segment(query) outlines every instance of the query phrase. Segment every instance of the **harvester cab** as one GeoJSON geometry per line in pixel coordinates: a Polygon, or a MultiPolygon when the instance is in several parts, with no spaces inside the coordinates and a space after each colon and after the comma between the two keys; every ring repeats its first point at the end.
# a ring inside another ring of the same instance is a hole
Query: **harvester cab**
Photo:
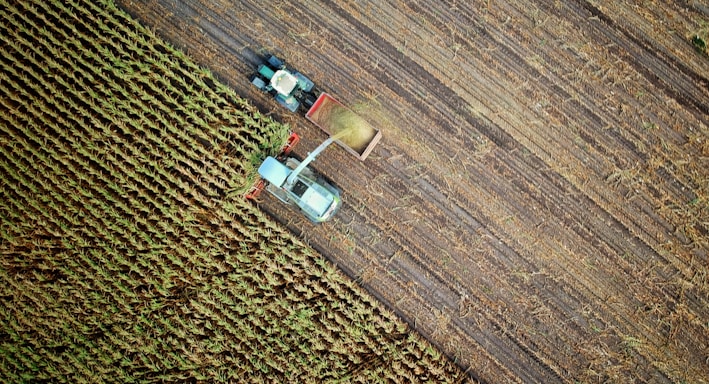
{"type": "Polygon", "coordinates": [[[312,222],[317,223],[330,219],[339,209],[341,205],[340,193],[338,189],[316,174],[313,170],[306,166],[299,169],[301,165],[306,164],[292,157],[286,158],[284,163],[272,157],[268,157],[259,168],[259,173],[268,183],[265,188],[284,203],[296,205],[312,222]]]}
{"type": "Polygon", "coordinates": [[[246,197],[253,200],[264,189],[286,204],[292,204],[298,207],[312,222],[317,223],[330,219],[341,207],[340,191],[308,166],[334,139],[328,139],[312,152],[302,161],[288,155],[299,138],[296,133],[291,133],[290,138],[278,158],[270,156],[265,159],[257,171],[262,179],[253,186],[246,197]]]}

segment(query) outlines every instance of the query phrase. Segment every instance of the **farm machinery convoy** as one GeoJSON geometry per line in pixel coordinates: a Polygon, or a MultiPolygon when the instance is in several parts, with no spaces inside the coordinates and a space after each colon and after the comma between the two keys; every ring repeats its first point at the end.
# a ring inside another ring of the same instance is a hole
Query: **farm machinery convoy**
{"type": "Polygon", "coordinates": [[[306,118],[330,136],[301,161],[292,154],[293,147],[300,141],[300,136],[293,132],[277,156],[268,156],[258,168],[260,178],[245,196],[249,199],[255,199],[264,189],[284,203],[295,205],[312,221],[316,223],[325,221],[333,217],[341,205],[340,190],[315,171],[309,166],[333,141],[363,162],[381,138],[381,132],[374,128],[348,108],[328,94],[318,90],[310,79],[289,67],[280,59],[273,55],[268,55],[250,78],[251,83],[259,89],[272,95],[280,105],[292,112],[303,111],[306,118]]]}

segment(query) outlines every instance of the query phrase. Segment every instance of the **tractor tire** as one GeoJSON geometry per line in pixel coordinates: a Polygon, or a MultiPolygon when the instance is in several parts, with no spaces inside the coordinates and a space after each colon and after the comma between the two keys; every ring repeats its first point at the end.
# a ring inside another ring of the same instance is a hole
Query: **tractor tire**
{"type": "Polygon", "coordinates": [[[267,84],[266,83],[260,76],[256,75],[252,75],[250,78],[250,82],[259,89],[263,91],[265,91],[266,86],[267,84]]]}
{"type": "Polygon", "coordinates": [[[267,58],[267,65],[269,65],[272,69],[277,70],[281,69],[285,66],[284,62],[273,55],[269,55],[267,58]]]}
{"type": "Polygon", "coordinates": [[[317,98],[318,97],[311,93],[306,93],[303,98],[302,102],[302,106],[305,108],[306,112],[313,106],[317,99],[317,98]]]}

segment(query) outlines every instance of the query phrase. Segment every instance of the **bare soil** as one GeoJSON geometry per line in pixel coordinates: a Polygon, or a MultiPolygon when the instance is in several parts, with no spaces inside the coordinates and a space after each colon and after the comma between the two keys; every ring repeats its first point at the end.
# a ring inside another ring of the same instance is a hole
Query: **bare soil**
{"type": "Polygon", "coordinates": [[[621,1],[335,1],[119,0],[119,4],[279,120],[288,122],[304,137],[295,152],[304,156],[327,136],[302,116],[290,114],[247,81],[263,52],[276,53],[346,105],[366,105],[358,113],[383,132],[383,139],[364,163],[334,145],[318,158],[314,166],[342,189],[345,205],[334,221],[317,226],[267,196],[261,205],[429,338],[469,373],[471,380],[483,382],[709,382],[709,198],[709,58],[691,45],[692,36],[708,32],[709,8],[699,2],[621,1]]]}

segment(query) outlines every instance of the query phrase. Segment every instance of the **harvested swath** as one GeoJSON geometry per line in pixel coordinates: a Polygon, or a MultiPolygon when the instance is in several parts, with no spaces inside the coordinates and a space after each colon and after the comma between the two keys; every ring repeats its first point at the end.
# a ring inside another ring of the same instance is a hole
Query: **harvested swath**
{"type": "Polygon", "coordinates": [[[111,2],[23,0],[0,5],[0,174],[0,357],[0,382],[78,382],[101,381],[130,382],[266,382],[306,382],[336,380],[371,382],[384,380],[454,382],[463,377],[454,365],[310,249],[241,197],[241,191],[250,185],[260,159],[277,151],[289,129],[265,117],[207,72],[117,9],[111,2]]]}

